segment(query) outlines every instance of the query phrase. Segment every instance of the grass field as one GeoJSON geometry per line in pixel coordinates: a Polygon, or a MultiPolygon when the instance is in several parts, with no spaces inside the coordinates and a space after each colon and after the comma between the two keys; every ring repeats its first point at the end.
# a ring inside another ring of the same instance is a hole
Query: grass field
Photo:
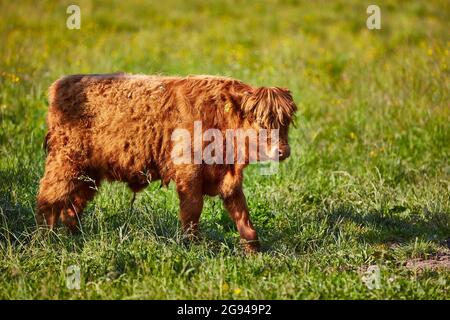
{"type": "Polygon", "coordinates": [[[73,1],[0,1],[0,299],[79,299],[90,298],[113,299],[196,299],[450,299],[449,245],[450,241],[450,95],[449,91],[450,9],[449,1],[380,1],[382,30],[367,30],[365,1],[136,1],[76,1],[81,9],[81,30],[66,29],[66,8],[73,1]],[[290,135],[293,156],[281,165],[278,175],[262,176],[254,165],[246,170],[245,190],[253,220],[262,240],[263,253],[247,257],[240,250],[238,234],[218,199],[207,199],[201,221],[201,242],[186,246],[179,231],[178,201],[173,185],[160,189],[157,182],[138,195],[134,208],[130,208],[131,192],[122,184],[105,184],[85,212],[82,234],[74,237],[61,228],[52,233],[37,231],[34,216],[35,197],[44,162],[42,143],[46,131],[47,87],[61,75],[75,73],[107,73],[117,71],[139,73],[228,75],[255,85],[289,86],[300,109],[290,135]],[[80,266],[81,289],[66,288],[66,269],[71,265],[80,266]],[[380,271],[373,287],[365,283],[366,270],[375,267],[380,271]]]}

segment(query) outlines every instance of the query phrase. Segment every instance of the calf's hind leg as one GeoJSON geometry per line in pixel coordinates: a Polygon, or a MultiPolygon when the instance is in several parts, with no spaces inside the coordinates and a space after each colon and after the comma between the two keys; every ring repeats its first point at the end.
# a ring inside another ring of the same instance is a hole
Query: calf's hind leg
{"type": "Polygon", "coordinates": [[[48,226],[51,230],[58,221],[62,211],[65,206],[67,198],[73,189],[73,184],[71,181],[70,174],[65,166],[61,165],[63,161],[58,161],[58,159],[49,154],[46,161],[45,172],[43,178],[41,179],[37,198],[36,218],[38,225],[48,226]]]}
{"type": "Polygon", "coordinates": [[[66,202],[65,206],[62,211],[60,217],[61,222],[72,232],[75,233],[80,230],[81,215],[88,202],[94,198],[96,191],[96,187],[86,182],[82,182],[70,193],[66,202]]]}
{"type": "Polygon", "coordinates": [[[90,183],[82,181],[73,180],[65,181],[66,180],[58,181],[50,185],[44,176],[41,182],[37,203],[37,211],[36,218],[39,225],[45,225],[52,229],[59,219],[71,232],[77,232],[79,229],[79,224],[82,212],[88,202],[94,198],[96,190],[90,183]]]}
{"type": "MultiPolygon", "coordinates": [[[[52,229],[59,219],[72,231],[78,231],[78,223],[81,213],[88,201],[94,197],[96,191],[93,187],[95,183],[79,180],[81,174],[73,168],[67,165],[67,161],[63,161],[59,158],[53,155],[49,155],[46,161],[46,166],[44,175],[40,182],[39,192],[37,198],[37,203],[36,220],[39,225],[44,225],[52,229]]],[[[99,181],[94,180],[96,184],[99,181]]]]}

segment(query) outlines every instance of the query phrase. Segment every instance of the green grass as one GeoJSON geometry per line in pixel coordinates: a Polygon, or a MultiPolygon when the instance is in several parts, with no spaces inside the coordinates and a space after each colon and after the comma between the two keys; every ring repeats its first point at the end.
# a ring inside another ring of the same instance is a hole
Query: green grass
{"type": "Polygon", "coordinates": [[[448,1],[376,1],[382,11],[382,30],[369,31],[365,26],[367,14],[365,1],[254,1],[173,1],[79,1],[82,17],[81,30],[66,30],[66,8],[72,1],[0,1],[0,299],[162,298],[339,299],[450,299],[450,269],[416,271],[405,267],[407,261],[449,251],[445,241],[450,238],[450,184],[449,31],[450,10],[448,1]],[[165,189],[154,183],[138,196],[134,208],[130,209],[131,192],[122,184],[104,184],[99,194],[84,213],[83,234],[73,237],[62,228],[51,234],[37,231],[34,218],[35,197],[44,162],[42,143],[45,132],[46,88],[61,75],[75,73],[102,73],[115,71],[140,73],[229,75],[255,85],[277,85],[291,88],[298,106],[297,125],[291,132],[292,157],[280,166],[279,175],[262,177],[255,166],[246,171],[245,189],[252,217],[263,243],[264,252],[248,257],[241,253],[237,232],[218,199],[207,199],[201,222],[202,241],[189,245],[184,243],[179,232],[178,201],[172,185],[165,189]],[[66,267],[77,264],[81,269],[81,290],[68,290],[65,284],[66,267]],[[370,265],[378,265],[381,271],[379,289],[369,289],[362,280],[363,271],[370,265]]]}

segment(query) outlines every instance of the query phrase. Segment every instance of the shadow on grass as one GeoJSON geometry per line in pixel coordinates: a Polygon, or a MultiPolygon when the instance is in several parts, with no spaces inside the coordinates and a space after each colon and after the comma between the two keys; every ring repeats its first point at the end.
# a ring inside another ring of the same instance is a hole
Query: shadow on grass
{"type": "Polygon", "coordinates": [[[340,220],[349,221],[359,226],[363,227],[365,231],[355,235],[357,239],[370,244],[385,243],[398,243],[407,242],[416,238],[440,243],[446,240],[450,235],[450,214],[440,211],[430,211],[423,209],[421,213],[418,209],[413,209],[397,206],[385,211],[379,211],[373,210],[366,213],[361,213],[350,206],[342,206],[328,214],[330,224],[333,224],[340,220]]]}
{"type": "Polygon", "coordinates": [[[427,211],[423,209],[400,207],[395,207],[385,211],[376,211],[362,212],[351,205],[343,205],[329,211],[319,211],[315,213],[303,216],[299,212],[299,216],[286,216],[280,222],[281,228],[268,227],[259,229],[263,235],[266,251],[271,252],[279,251],[281,246],[286,250],[301,253],[315,252],[330,245],[334,246],[338,243],[342,244],[353,240],[371,245],[382,244],[391,245],[405,243],[418,239],[435,243],[441,245],[447,246],[450,235],[450,214],[442,211],[427,211]]]}
{"type": "Polygon", "coordinates": [[[12,171],[0,170],[0,242],[18,239],[22,239],[31,233],[36,228],[36,224],[34,216],[34,200],[34,192],[29,189],[33,189],[35,176],[26,170],[16,170],[12,171]]]}
{"type": "Polygon", "coordinates": [[[0,200],[1,213],[0,211],[0,243],[12,243],[19,241],[22,243],[31,237],[31,235],[36,228],[35,220],[33,217],[33,210],[29,208],[24,207],[20,204],[14,203],[2,197],[0,200]]]}

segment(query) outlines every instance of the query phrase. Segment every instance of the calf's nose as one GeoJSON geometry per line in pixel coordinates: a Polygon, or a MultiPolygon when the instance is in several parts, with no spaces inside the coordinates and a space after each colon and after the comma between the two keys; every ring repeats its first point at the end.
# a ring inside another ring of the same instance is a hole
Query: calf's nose
{"type": "Polygon", "coordinates": [[[283,160],[289,157],[290,155],[290,147],[289,145],[285,145],[279,149],[279,159],[282,160],[283,160]]]}

